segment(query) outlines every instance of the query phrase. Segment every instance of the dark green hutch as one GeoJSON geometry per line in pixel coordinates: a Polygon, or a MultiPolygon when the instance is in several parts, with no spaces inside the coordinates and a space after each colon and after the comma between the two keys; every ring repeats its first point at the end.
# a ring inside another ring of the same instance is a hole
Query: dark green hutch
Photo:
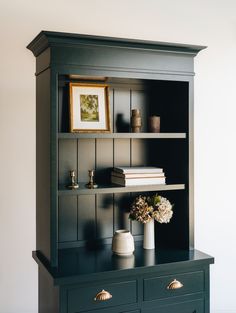
{"type": "Polygon", "coordinates": [[[27,46],[36,57],[36,211],[37,222],[36,251],[32,253],[39,267],[39,313],[76,313],[82,312],[113,313],[209,313],[209,264],[213,263],[213,258],[194,249],[193,168],[193,66],[194,56],[205,47],[198,46],[72,34],[43,31],[27,46]],[[106,83],[109,87],[110,111],[112,133],[69,133],[69,86],[70,82],[106,83]],[[142,250],[143,225],[129,221],[127,211],[135,195],[157,192],[165,196],[174,204],[174,216],[169,224],[163,225],[156,223],[156,250],[142,250]],[[110,184],[110,171],[113,166],[137,166],[135,165],[158,166],[165,170],[167,185],[115,187],[110,184]],[[133,259],[122,259],[111,254],[111,242],[114,231],[121,228],[129,228],[134,236],[136,248],[133,259]],[[130,133],[130,115],[133,107],[141,110],[143,124],[141,133],[130,133]],[[161,133],[148,133],[146,118],[151,115],[161,115],[161,133]],[[68,172],[73,169],[77,172],[80,188],[76,190],[69,190],[65,187],[69,182],[68,172]],[[98,189],[85,189],[89,169],[95,169],[98,189]],[[111,299],[104,301],[94,301],[95,296],[104,289],[112,295],[111,299]],[[175,279],[183,284],[182,288],[174,289],[167,288],[175,279]]]}

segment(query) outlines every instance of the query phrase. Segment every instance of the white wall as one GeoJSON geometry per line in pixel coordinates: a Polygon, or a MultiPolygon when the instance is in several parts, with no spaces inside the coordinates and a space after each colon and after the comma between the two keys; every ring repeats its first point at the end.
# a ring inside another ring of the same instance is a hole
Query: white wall
{"type": "Polygon", "coordinates": [[[153,40],[207,45],[209,47],[199,54],[195,63],[196,78],[195,83],[195,184],[196,247],[216,257],[216,262],[211,271],[211,295],[212,313],[236,312],[235,291],[235,276],[236,253],[234,246],[236,209],[234,197],[235,193],[236,161],[235,143],[236,125],[235,121],[236,105],[235,85],[236,55],[236,0],[112,0],[14,0],[0,0],[0,29],[1,33],[0,62],[0,178],[0,313],[37,313],[37,266],[31,258],[31,252],[35,247],[35,83],[34,79],[35,61],[32,53],[24,48],[42,29],[49,30],[153,40]]]}

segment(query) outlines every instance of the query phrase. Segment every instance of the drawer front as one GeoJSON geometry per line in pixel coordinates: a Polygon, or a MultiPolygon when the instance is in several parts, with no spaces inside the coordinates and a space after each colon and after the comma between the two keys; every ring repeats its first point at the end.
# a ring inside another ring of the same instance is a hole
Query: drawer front
{"type": "Polygon", "coordinates": [[[187,273],[172,275],[155,277],[153,278],[144,279],[144,301],[146,301],[177,296],[198,292],[204,291],[204,271],[198,271],[196,272],[187,273]],[[174,288],[176,289],[171,289],[174,288]]]}
{"type": "Polygon", "coordinates": [[[169,305],[157,308],[153,308],[142,310],[142,313],[204,313],[204,301],[202,300],[193,300],[195,301],[181,303],[169,305]]]}
{"type": "Polygon", "coordinates": [[[137,299],[137,290],[136,281],[134,280],[132,281],[120,282],[116,283],[104,284],[100,284],[95,286],[83,287],[77,287],[71,288],[67,290],[67,302],[68,308],[67,313],[75,313],[87,310],[91,310],[98,309],[107,308],[120,305],[136,303],[137,299]],[[96,295],[103,290],[103,289],[111,294],[113,298],[103,301],[99,300],[95,300],[96,295]]]}
{"type": "Polygon", "coordinates": [[[128,311],[124,309],[117,309],[117,307],[113,307],[115,308],[104,309],[93,311],[95,310],[91,311],[88,311],[84,312],[83,310],[83,313],[140,313],[140,310],[133,310],[129,311],[128,309],[128,311]]]}

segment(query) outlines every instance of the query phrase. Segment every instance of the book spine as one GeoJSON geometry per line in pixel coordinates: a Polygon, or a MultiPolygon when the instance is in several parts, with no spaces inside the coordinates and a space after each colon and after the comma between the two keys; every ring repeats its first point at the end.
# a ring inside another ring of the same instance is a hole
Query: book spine
{"type": "Polygon", "coordinates": [[[129,173],[127,174],[115,172],[114,171],[112,172],[111,173],[112,176],[121,178],[126,179],[130,179],[147,178],[154,178],[165,177],[164,172],[160,173],[142,173],[138,174],[134,173],[129,173]]]}
{"type": "Polygon", "coordinates": [[[117,167],[113,168],[113,171],[116,172],[124,174],[144,174],[142,173],[148,174],[159,173],[163,173],[163,169],[161,168],[147,168],[149,167],[143,168],[131,168],[133,167],[127,168],[115,168],[117,167]]]}
{"type": "Polygon", "coordinates": [[[111,178],[111,182],[115,184],[117,184],[123,186],[134,186],[147,185],[164,184],[165,184],[165,177],[153,178],[132,179],[123,179],[118,177],[112,176],[111,178]]]}

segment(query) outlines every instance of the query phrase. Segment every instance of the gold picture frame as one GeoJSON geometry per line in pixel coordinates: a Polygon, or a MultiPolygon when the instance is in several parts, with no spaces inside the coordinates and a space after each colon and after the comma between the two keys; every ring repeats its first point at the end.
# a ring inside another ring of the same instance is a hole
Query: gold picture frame
{"type": "Polygon", "coordinates": [[[108,85],[105,84],[71,83],[69,84],[70,94],[70,132],[91,133],[102,133],[111,132],[110,120],[109,99],[109,94],[108,85]]]}

